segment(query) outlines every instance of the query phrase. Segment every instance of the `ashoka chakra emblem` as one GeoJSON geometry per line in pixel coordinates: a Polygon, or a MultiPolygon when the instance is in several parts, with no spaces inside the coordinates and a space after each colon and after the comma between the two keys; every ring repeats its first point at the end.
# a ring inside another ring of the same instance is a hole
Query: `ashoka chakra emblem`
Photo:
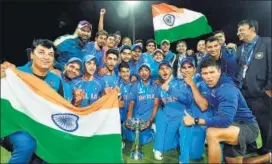
{"type": "Polygon", "coordinates": [[[51,117],[56,126],[57,126],[61,129],[68,132],[72,132],[78,129],[78,121],[79,117],[76,115],[69,113],[59,113],[57,114],[53,114],[51,117]]]}

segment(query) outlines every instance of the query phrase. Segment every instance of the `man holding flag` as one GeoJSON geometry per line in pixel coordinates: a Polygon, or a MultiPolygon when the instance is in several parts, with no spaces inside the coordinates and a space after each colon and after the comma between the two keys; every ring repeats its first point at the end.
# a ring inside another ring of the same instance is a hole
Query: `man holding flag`
{"type": "MultiPolygon", "coordinates": [[[[28,63],[24,66],[17,68],[20,70],[27,73],[32,74],[39,78],[39,79],[43,80],[62,96],[63,96],[63,89],[61,81],[59,77],[53,73],[52,74],[49,70],[53,64],[55,52],[55,48],[52,41],[42,39],[38,39],[33,41],[31,55],[32,63],[28,63]]],[[[36,148],[36,142],[34,138],[28,133],[23,131],[18,131],[11,134],[4,138],[3,143],[2,141],[4,147],[12,151],[12,155],[8,163],[29,163],[36,148]]],[[[7,67],[12,66],[8,64],[1,64],[1,78],[5,76],[4,73],[7,67]]]]}

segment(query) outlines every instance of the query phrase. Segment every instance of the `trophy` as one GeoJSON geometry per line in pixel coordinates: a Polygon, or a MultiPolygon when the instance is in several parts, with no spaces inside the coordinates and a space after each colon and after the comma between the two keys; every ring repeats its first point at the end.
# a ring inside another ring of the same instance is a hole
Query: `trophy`
{"type": "Polygon", "coordinates": [[[130,120],[127,120],[126,125],[131,129],[135,131],[135,141],[133,145],[133,149],[130,155],[130,158],[134,160],[139,160],[143,159],[144,156],[142,151],[141,150],[139,143],[139,138],[140,132],[142,128],[143,127],[149,122],[147,121],[142,119],[136,118],[134,118],[130,120]]]}

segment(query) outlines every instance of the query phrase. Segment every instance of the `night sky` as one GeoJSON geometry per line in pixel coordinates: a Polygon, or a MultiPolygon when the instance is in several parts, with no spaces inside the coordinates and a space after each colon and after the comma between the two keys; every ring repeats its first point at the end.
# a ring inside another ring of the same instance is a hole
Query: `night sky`
{"type": "MultiPolygon", "coordinates": [[[[27,58],[25,49],[31,46],[33,38],[46,38],[52,40],[63,34],[72,34],[77,26],[78,21],[86,19],[92,24],[94,28],[92,36],[92,41],[97,30],[100,8],[106,8],[107,12],[105,16],[104,29],[110,33],[113,33],[118,30],[122,32],[122,36],[128,36],[132,38],[132,32],[131,21],[129,13],[129,7],[124,1],[89,1],[83,0],[66,1],[62,0],[54,1],[45,0],[29,1],[23,0],[19,1],[11,0],[3,0],[1,6],[1,55],[1,59],[5,59],[19,66],[26,63],[27,58]],[[66,25],[60,27],[60,21],[64,21],[66,25]]],[[[227,42],[233,42],[240,44],[236,36],[237,24],[240,20],[247,19],[256,19],[259,23],[259,36],[271,36],[271,1],[263,1],[215,0],[175,0],[170,1],[143,1],[135,7],[136,35],[136,39],[141,39],[146,40],[154,37],[151,7],[152,4],[162,3],[167,3],[181,8],[185,8],[203,13],[207,18],[209,23],[214,30],[224,30],[227,38],[227,42]]],[[[186,39],[189,47],[195,50],[196,43],[200,39],[204,39],[210,35],[207,35],[192,39],[186,39]]],[[[175,43],[173,43],[171,49],[175,51],[175,43]]]]}

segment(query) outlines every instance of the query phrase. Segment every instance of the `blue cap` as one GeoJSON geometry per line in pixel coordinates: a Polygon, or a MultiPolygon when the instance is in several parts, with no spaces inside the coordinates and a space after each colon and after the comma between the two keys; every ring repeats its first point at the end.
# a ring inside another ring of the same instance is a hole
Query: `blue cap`
{"type": "Polygon", "coordinates": [[[94,59],[96,62],[96,60],[95,56],[91,55],[85,55],[83,58],[83,63],[87,62],[94,59]]]}
{"type": "Polygon", "coordinates": [[[142,67],[147,67],[151,72],[151,68],[149,64],[147,63],[142,63],[139,68],[138,71],[139,72],[142,67]]]}
{"type": "Polygon", "coordinates": [[[163,61],[159,64],[159,70],[162,65],[166,65],[171,68],[172,68],[172,66],[171,62],[168,62],[170,61],[163,59],[165,60],[161,60],[163,61]]]}
{"type": "Polygon", "coordinates": [[[132,50],[131,49],[131,47],[127,45],[124,45],[120,47],[120,53],[121,53],[126,49],[132,50]]]}
{"type": "Polygon", "coordinates": [[[196,67],[196,65],[194,59],[191,57],[187,57],[183,58],[180,62],[180,66],[182,67],[185,63],[188,63],[195,67],[196,67]]]}
{"type": "Polygon", "coordinates": [[[81,69],[83,65],[82,60],[76,57],[71,57],[73,58],[70,58],[66,64],[68,65],[69,64],[73,62],[76,62],[80,64],[81,67],[81,69]]]}
{"type": "Polygon", "coordinates": [[[133,51],[138,48],[139,49],[142,51],[142,47],[140,45],[134,44],[133,46],[132,44],[131,50],[133,51]]]}

